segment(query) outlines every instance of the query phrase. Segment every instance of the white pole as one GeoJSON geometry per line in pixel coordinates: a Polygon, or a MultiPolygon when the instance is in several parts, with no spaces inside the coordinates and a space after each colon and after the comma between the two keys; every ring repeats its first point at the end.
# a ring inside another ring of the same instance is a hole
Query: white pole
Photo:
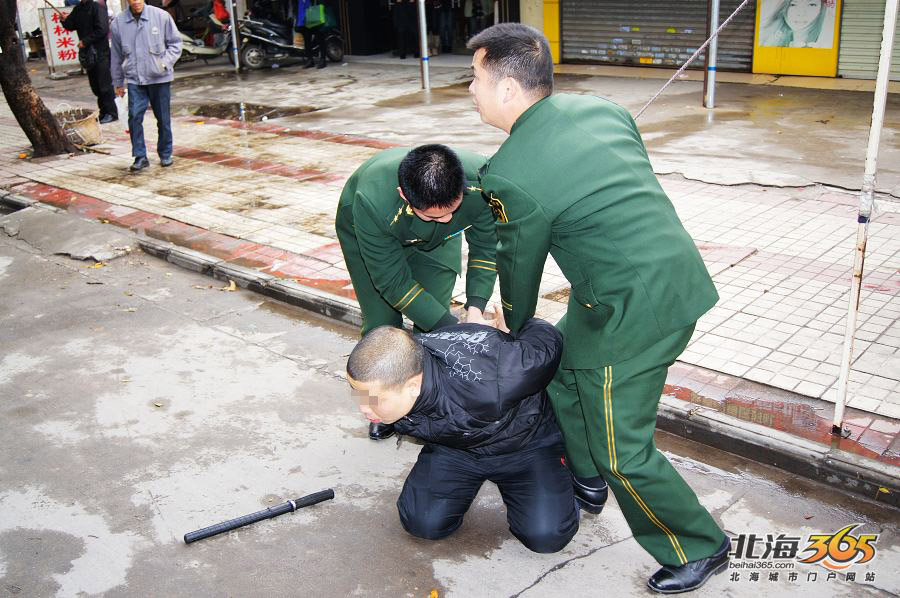
{"type": "Polygon", "coordinates": [[[719,24],[719,0],[710,0],[709,23],[709,34],[712,38],[707,53],[705,80],[704,88],[705,88],[704,106],[709,109],[714,108],[715,90],[717,62],[717,31],[719,24]]]}
{"type": "Polygon", "coordinates": [[[428,46],[426,20],[425,0],[418,0],[418,15],[420,39],[421,72],[422,82],[422,88],[428,92],[430,89],[429,63],[428,52],[428,46]]]}
{"type": "Polygon", "coordinates": [[[232,49],[234,61],[235,72],[240,73],[239,49],[237,38],[237,32],[238,24],[235,18],[235,13],[232,0],[229,0],[225,3],[229,14],[232,43],[232,49]]]}
{"type": "Polygon", "coordinates": [[[848,312],[837,393],[832,433],[841,435],[844,414],[848,391],[848,385],[853,349],[853,345],[858,311],[869,222],[874,202],[874,191],[876,178],[878,150],[884,116],[890,67],[898,5],[898,0],[888,0],[885,9],[882,44],[874,98],[874,104],[865,163],[865,169],[858,211],[858,223],[853,275],[848,303],[848,312]]]}

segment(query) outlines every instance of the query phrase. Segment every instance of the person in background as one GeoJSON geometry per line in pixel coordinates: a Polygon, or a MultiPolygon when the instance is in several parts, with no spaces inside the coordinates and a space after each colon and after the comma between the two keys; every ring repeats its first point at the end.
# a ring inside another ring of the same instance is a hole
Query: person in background
{"type": "Polygon", "coordinates": [[[115,103],[115,95],[110,71],[109,22],[106,7],[93,0],[80,0],[69,14],[62,22],[62,26],[69,31],[77,31],[79,38],[79,52],[96,51],[96,59],[92,68],[85,68],[91,89],[96,98],[100,114],[99,123],[104,124],[118,120],[118,113],[115,103]]]}
{"type": "Polygon", "coordinates": [[[173,143],[170,112],[171,82],[174,77],[173,67],[181,55],[182,42],[172,17],[163,9],[145,5],[143,0],[129,0],[129,9],[121,12],[112,23],[112,39],[111,69],[116,95],[124,96],[126,83],[128,90],[128,122],[134,161],[130,168],[133,173],[149,167],[144,139],[143,118],[149,104],[157,121],[158,133],[157,150],[162,167],[172,166],[173,143]]]}

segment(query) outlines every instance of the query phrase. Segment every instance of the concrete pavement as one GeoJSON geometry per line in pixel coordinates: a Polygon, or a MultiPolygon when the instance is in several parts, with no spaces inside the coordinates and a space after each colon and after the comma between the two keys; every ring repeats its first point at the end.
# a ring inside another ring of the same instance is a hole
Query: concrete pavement
{"type": "MultiPolygon", "coordinates": [[[[648,596],[644,583],[656,566],[633,540],[612,497],[602,516],[583,516],[579,533],[563,552],[553,555],[531,554],[509,535],[498,492],[486,483],[459,532],[441,543],[413,539],[399,527],[394,500],[419,448],[414,442],[371,443],[340,374],[356,330],[243,290],[227,291],[227,285],[135,251],[97,265],[47,253],[0,233],[0,344],[0,388],[4,426],[0,427],[0,593],[12,596],[397,596],[524,597],[602,593],[614,596],[648,596]],[[328,487],[335,488],[335,500],[187,547],[180,539],[184,532],[328,487]]],[[[890,596],[900,593],[900,531],[894,509],[659,431],[656,442],[729,534],[765,543],[766,535],[802,538],[800,549],[807,547],[809,534],[830,534],[854,522],[864,524],[857,533],[877,534],[875,559],[841,572],[787,558],[771,569],[734,568],[712,579],[699,596],[890,596]]],[[[52,213],[61,240],[73,243],[81,236],[69,222],[72,214],[52,213]]],[[[110,246],[122,232],[104,224],[110,246]]],[[[761,559],[739,559],[743,565],[759,564],[761,559]]]]}

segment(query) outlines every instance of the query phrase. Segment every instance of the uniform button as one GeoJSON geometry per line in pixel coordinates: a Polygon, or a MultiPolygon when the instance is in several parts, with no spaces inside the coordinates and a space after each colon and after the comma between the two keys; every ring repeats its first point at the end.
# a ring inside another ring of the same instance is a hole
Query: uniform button
{"type": "Polygon", "coordinates": [[[586,304],[584,305],[588,308],[592,308],[592,305],[590,304],[586,304]]]}

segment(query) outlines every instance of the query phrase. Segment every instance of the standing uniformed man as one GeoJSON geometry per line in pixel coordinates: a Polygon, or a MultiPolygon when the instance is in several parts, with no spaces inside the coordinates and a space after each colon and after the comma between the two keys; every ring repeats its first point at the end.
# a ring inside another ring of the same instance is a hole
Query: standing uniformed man
{"type": "MultiPolygon", "coordinates": [[[[469,249],[466,280],[467,322],[488,323],[483,314],[496,280],[496,234],[492,213],[476,186],[478,169],[485,163],[482,156],[466,151],[454,151],[442,145],[424,145],[411,150],[400,148],[383,151],[363,164],[347,181],[340,198],[336,219],[336,231],[363,317],[362,335],[383,324],[400,328],[405,314],[422,333],[458,322],[448,309],[454,284],[461,271],[462,235],[466,238],[469,249]]],[[[370,423],[369,436],[377,440],[390,437],[394,433],[392,424],[370,423]]]]}
{"type": "Polygon", "coordinates": [[[686,347],[698,318],[715,304],[718,295],[698,252],[654,174],[637,127],[628,112],[612,102],[586,95],[552,95],[553,67],[548,42],[538,30],[519,24],[507,23],[490,27],[472,39],[474,79],[469,89],[483,121],[510,134],[481,172],[481,187],[497,218],[499,280],[504,314],[513,334],[534,314],[544,262],[549,251],[571,285],[567,314],[558,324],[566,340],[560,369],[548,391],[565,438],[567,461],[576,479],[576,495],[590,503],[590,489],[602,489],[608,481],[637,541],[663,566],[648,581],[649,588],[665,594],[694,590],[727,567],[729,540],[689,487],[653,443],[658,404],[668,368],[686,347]]]}

